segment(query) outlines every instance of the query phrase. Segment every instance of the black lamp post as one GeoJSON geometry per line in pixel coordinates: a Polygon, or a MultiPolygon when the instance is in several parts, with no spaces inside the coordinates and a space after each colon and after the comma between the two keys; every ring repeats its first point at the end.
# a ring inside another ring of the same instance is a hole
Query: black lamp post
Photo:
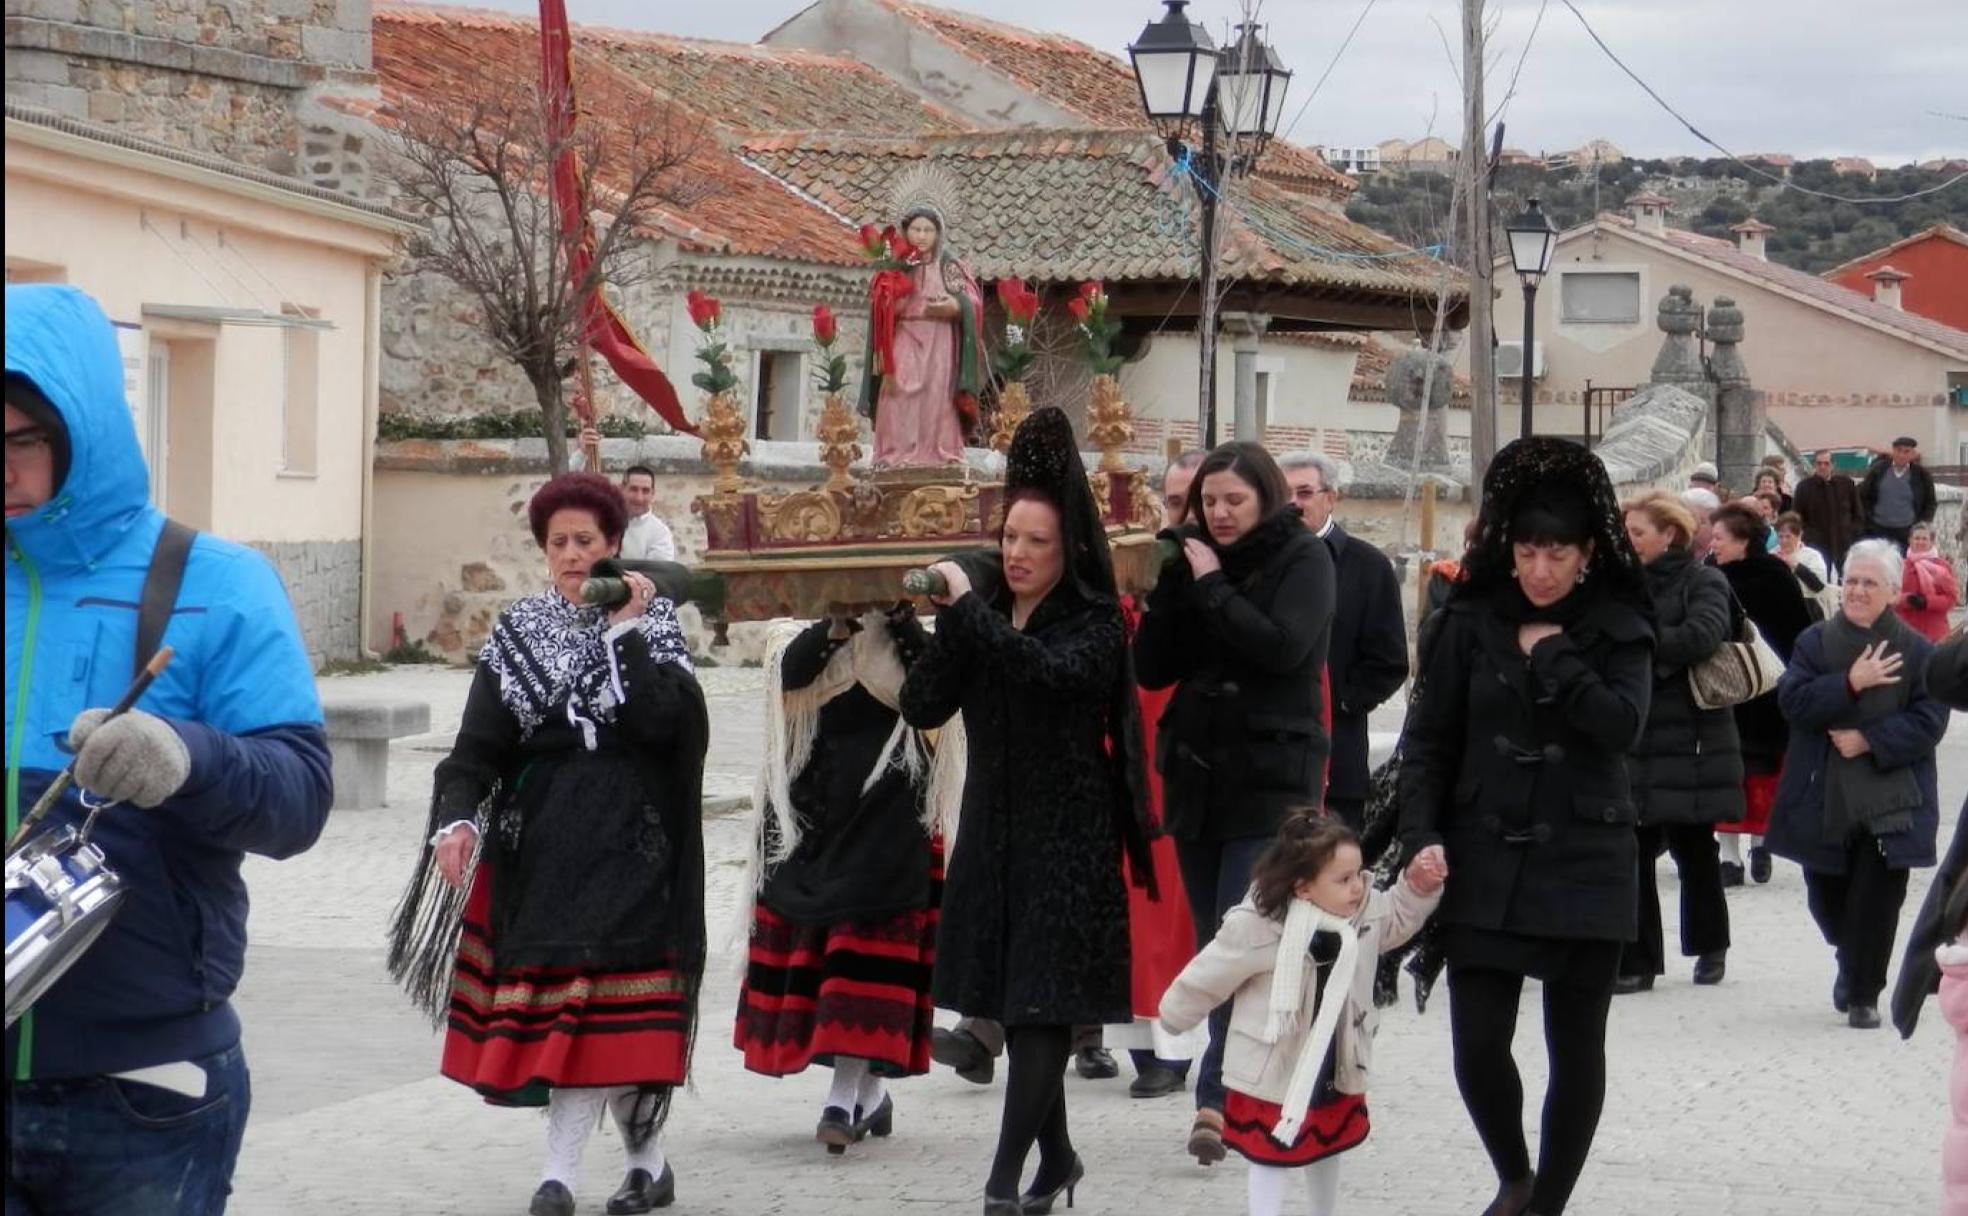
{"type": "Polygon", "coordinates": [[[1548,272],[1555,253],[1558,232],[1542,210],[1536,198],[1531,198],[1524,212],[1505,225],[1513,266],[1522,281],[1524,294],[1524,350],[1522,354],[1522,389],[1520,435],[1526,437],[1533,433],[1533,389],[1535,318],[1535,294],[1542,277],[1548,272]]]}
{"type": "Polygon", "coordinates": [[[1203,448],[1215,446],[1216,216],[1220,182],[1227,176],[1247,174],[1277,130],[1291,74],[1259,37],[1256,25],[1240,24],[1235,45],[1219,51],[1202,26],[1185,16],[1188,0],[1164,0],[1166,14],[1151,23],[1128,49],[1147,116],[1166,141],[1169,156],[1179,161],[1188,156],[1201,214],[1201,285],[1199,323],[1199,437],[1203,448]],[[1193,156],[1186,141],[1193,123],[1200,135],[1201,147],[1193,156]],[[1227,146],[1227,155],[1219,149],[1219,139],[1227,146]]]}

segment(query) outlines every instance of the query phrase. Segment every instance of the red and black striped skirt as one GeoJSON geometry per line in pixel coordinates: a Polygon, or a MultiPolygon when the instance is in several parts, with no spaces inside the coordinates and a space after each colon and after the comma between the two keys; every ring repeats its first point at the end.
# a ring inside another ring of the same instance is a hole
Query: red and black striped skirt
{"type": "Polygon", "coordinates": [[[472,1087],[493,1103],[519,1105],[544,1104],[548,1088],[681,1084],[686,1074],[690,1014],[685,976],[674,965],[629,971],[598,971],[553,966],[498,970],[487,927],[491,906],[490,877],[481,866],[464,911],[441,1067],[442,1075],[472,1087]]]}
{"type": "Polygon", "coordinates": [[[1292,1167],[1308,1165],[1361,1144],[1371,1130],[1364,1094],[1339,1094],[1331,1101],[1311,1106],[1292,1146],[1282,1146],[1269,1134],[1281,1116],[1281,1106],[1228,1089],[1225,1094],[1223,1143],[1257,1165],[1292,1167]]]}
{"type": "Polygon", "coordinates": [[[930,906],[877,921],[813,925],[790,922],[761,903],[754,909],[747,974],[739,995],[734,1040],[748,1070],[776,1077],[798,1073],[814,1062],[830,1064],[836,1055],[866,1059],[878,1075],[915,1076],[929,1071],[933,1008],[931,985],[942,875],[941,854],[933,850],[930,906]]]}

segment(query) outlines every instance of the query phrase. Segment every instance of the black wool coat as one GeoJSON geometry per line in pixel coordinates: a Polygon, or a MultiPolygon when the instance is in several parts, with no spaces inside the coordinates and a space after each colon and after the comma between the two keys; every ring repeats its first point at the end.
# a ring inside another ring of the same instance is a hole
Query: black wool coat
{"type": "Polygon", "coordinates": [[[1163,778],[1164,830],[1178,840],[1214,841],[1273,834],[1291,809],[1319,804],[1331,745],[1323,719],[1321,676],[1327,662],[1335,605],[1335,570],[1329,546],[1304,527],[1294,508],[1287,508],[1219,552],[1224,568],[1195,580],[1181,558],[1166,566],[1151,596],[1134,643],[1138,682],[1151,691],[1180,682],[1157,728],[1156,761],[1163,778]]]}
{"type": "MultiPolygon", "coordinates": [[[[1739,605],[1785,665],[1789,663],[1798,636],[1811,624],[1801,587],[1792,571],[1779,557],[1752,548],[1741,560],[1719,565],[1739,605]]],[[[1774,691],[1733,708],[1745,770],[1751,773],[1774,773],[1780,770],[1790,735],[1774,691]]]]}
{"type": "Polygon", "coordinates": [[[933,984],[936,1005],[1010,1025],[1096,1024],[1131,1021],[1129,924],[1119,815],[1130,814],[1107,759],[1106,731],[1109,702],[1125,656],[1124,628],[1118,602],[1082,595],[1068,578],[1035,609],[1022,632],[1010,625],[1008,594],[993,604],[974,591],[939,612],[934,635],[902,686],[903,718],[918,729],[935,729],[960,710],[968,740],[968,761],[959,829],[945,875],[933,984]]]}
{"type": "Polygon", "coordinates": [[[1335,559],[1337,603],[1328,658],[1332,721],[1332,748],[1327,790],[1329,798],[1359,801],[1367,796],[1369,779],[1368,714],[1399,690],[1410,673],[1400,582],[1388,557],[1377,547],[1351,536],[1335,522],[1324,538],[1335,559]]]}
{"type": "Polygon", "coordinates": [[[1707,824],[1738,821],[1744,812],[1743,765],[1735,717],[1729,708],[1703,709],[1696,706],[1688,680],[1688,668],[1706,658],[1735,635],[1736,617],[1725,576],[1693,560],[1686,549],[1669,549],[1644,569],[1655,617],[1654,680],[1647,725],[1631,754],[1630,771],[1641,824],[1707,824]]]}
{"type": "Polygon", "coordinates": [[[1485,597],[1458,596],[1437,617],[1422,655],[1420,681],[1404,730],[1400,779],[1401,835],[1407,854],[1433,843],[1444,845],[1450,873],[1437,917],[1445,924],[1547,939],[1630,941],[1636,937],[1638,887],[1636,813],[1628,778],[1628,759],[1647,719],[1653,683],[1653,633],[1641,610],[1612,598],[1593,596],[1577,620],[1524,655],[1517,643],[1519,615],[1497,601],[1522,599],[1512,583],[1485,597]]]}

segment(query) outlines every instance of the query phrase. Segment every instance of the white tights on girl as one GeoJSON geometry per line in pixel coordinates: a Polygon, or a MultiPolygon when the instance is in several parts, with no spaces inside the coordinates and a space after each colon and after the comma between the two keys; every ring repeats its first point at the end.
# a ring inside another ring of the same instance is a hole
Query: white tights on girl
{"type": "Polygon", "coordinates": [[[1280,1216],[1285,1210],[1286,1197],[1294,1176],[1300,1178],[1310,1197],[1311,1205],[1308,1210],[1311,1216],[1333,1216],[1337,1209],[1338,1181],[1340,1158],[1335,1155],[1301,1167],[1277,1167],[1250,1163],[1248,1167],[1248,1195],[1250,1216],[1280,1216]]]}

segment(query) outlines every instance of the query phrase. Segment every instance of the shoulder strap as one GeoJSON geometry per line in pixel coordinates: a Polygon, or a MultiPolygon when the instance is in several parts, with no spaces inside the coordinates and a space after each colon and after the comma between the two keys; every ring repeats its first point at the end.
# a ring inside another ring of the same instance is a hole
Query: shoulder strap
{"type": "Polygon", "coordinates": [[[197,535],[196,530],[167,517],[156,543],[146,575],[139,606],[134,670],[141,672],[161,646],[163,636],[176,604],[192,545],[197,535]]]}

